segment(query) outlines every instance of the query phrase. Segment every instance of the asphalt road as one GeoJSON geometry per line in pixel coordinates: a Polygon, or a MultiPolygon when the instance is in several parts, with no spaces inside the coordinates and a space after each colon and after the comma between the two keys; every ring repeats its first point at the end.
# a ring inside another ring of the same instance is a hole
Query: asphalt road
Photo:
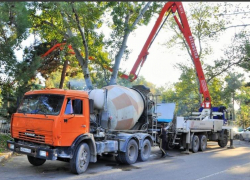
{"type": "Polygon", "coordinates": [[[180,150],[169,151],[172,157],[160,158],[160,150],[156,147],[153,148],[149,161],[145,162],[137,162],[136,164],[128,166],[117,164],[114,159],[102,158],[96,163],[90,163],[88,169],[84,174],[78,175],[71,174],[69,168],[69,164],[64,162],[56,161],[48,161],[43,165],[39,167],[35,167],[29,164],[25,155],[14,156],[3,164],[0,164],[0,180],[42,180],[46,179],[75,180],[79,179],[98,180],[179,180],[250,180],[250,142],[234,140],[235,149],[221,148],[214,142],[209,142],[207,151],[182,155],[180,150]]]}

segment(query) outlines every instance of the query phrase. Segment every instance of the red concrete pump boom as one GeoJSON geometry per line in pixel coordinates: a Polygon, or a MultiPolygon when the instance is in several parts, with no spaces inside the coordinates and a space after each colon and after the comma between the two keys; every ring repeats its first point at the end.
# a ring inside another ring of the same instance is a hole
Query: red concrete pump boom
{"type": "Polygon", "coordinates": [[[158,18],[155,24],[138,57],[129,75],[129,76],[124,77],[127,79],[131,78],[131,82],[137,78],[138,73],[136,74],[137,71],[139,66],[142,67],[149,53],[148,50],[155,37],[157,34],[163,18],[166,12],[172,12],[174,18],[188,45],[191,51],[191,53],[197,74],[199,80],[200,86],[200,92],[203,96],[203,101],[201,105],[203,108],[207,109],[211,109],[211,99],[205,78],[199,57],[198,53],[197,52],[195,44],[194,39],[191,32],[186,16],[183,6],[181,2],[167,2],[164,6],[160,13],[158,18]],[[178,19],[175,14],[177,12],[181,21],[181,23],[178,19]]]}

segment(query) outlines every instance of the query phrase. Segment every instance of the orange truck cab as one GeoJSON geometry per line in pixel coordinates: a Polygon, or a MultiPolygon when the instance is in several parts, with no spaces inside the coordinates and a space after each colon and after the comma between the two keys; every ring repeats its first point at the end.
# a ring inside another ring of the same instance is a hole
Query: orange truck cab
{"type": "MultiPolygon", "coordinates": [[[[46,89],[26,92],[24,97],[16,113],[13,114],[11,120],[11,134],[14,140],[12,141],[7,141],[7,146],[9,150],[27,155],[28,160],[32,165],[37,166],[44,164],[46,160],[58,160],[70,162],[70,168],[73,173],[79,174],[85,172],[88,166],[89,162],[97,162],[97,155],[110,154],[115,155],[118,162],[129,164],[135,163],[138,158],[144,161],[148,159],[151,151],[152,137],[149,133],[134,130],[127,133],[123,131],[115,130],[111,130],[107,127],[103,128],[102,123],[112,121],[108,114],[109,108],[105,110],[96,110],[94,107],[94,100],[89,98],[89,92],[77,90],[46,89]],[[147,150],[145,155],[144,149],[147,150]],[[132,153],[129,154],[130,149],[132,153]]],[[[124,90],[130,89],[118,86],[113,86],[124,90]]],[[[122,102],[117,102],[119,107],[122,102]]],[[[133,89],[134,93],[139,93],[133,89]]],[[[128,116],[127,112],[125,115],[128,116]]]]}

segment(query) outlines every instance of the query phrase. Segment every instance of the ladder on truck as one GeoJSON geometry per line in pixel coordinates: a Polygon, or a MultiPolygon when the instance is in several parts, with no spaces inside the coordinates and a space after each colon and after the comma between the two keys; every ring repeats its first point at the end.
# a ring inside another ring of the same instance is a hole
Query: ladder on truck
{"type": "Polygon", "coordinates": [[[153,138],[153,144],[154,146],[157,145],[157,97],[161,95],[154,95],[150,93],[149,96],[150,99],[155,103],[154,105],[154,109],[152,113],[152,121],[150,134],[153,138]]]}
{"type": "Polygon", "coordinates": [[[152,128],[151,135],[153,138],[153,144],[154,146],[157,145],[157,140],[156,142],[157,136],[157,121],[156,117],[153,117],[152,122],[152,128]]]}

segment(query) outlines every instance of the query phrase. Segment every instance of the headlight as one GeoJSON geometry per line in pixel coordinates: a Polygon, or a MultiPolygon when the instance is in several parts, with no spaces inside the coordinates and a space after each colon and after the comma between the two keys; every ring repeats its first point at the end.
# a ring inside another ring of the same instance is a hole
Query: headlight
{"type": "Polygon", "coordinates": [[[40,151],[39,154],[41,156],[46,157],[47,153],[46,151],[40,151]]]}
{"type": "Polygon", "coordinates": [[[14,144],[8,144],[9,149],[13,149],[12,150],[14,149],[14,144]]]}

